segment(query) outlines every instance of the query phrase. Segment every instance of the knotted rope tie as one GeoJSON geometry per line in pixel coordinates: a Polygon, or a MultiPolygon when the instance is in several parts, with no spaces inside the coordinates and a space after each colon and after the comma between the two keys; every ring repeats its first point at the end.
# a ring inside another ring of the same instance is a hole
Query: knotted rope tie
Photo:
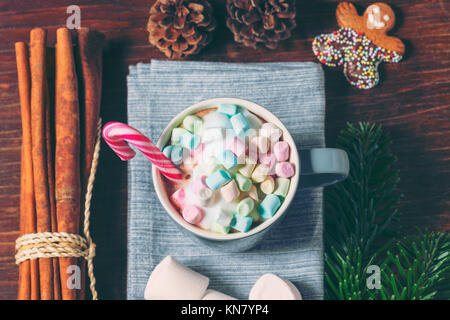
{"type": "Polygon", "coordinates": [[[16,243],[15,247],[16,251],[15,259],[17,264],[23,263],[23,261],[40,258],[70,257],[79,258],[81,257],[87,259],[88,274],[90,281],[90,287],[93,300],[98,300],[98,295],[95,287],[96,281],[93,269],[93,259],[95,256],[95,245],[92,240],[89,229],[90,225],[90,209],[93,189],[100,151],[101,121],[99,118],[96,142],[87,187],[85,198],[85,205],[83,227],[84,237],[80,235],[63,232],[46,232],[26,234],[16,239],[16,243]]]}

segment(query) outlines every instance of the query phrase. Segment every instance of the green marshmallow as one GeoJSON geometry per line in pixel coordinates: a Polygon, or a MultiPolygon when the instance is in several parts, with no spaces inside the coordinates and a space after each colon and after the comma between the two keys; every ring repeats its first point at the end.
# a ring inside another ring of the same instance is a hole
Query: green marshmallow
{"type": "Polygon", "coordinates": [[[261,217],[257,210],[253,210],[248,216],[252,218],[253,220],[253,222],[257,222],[260,221],[261,217]]]}
{"type": "Polygon", "coordinates": [[[216,222],[215,221],[212,225],[211,230],[216,233],[223,234],[228,234],[230,230],[230,228],[229,226],[225,227],[221,225],[216,222]]]}
{"type": "Polygon", "coordinates": [[[177,127],[172,130],[171,140],[171,144],[174,145],[179,145],[180,143],[181,137],[186,133],[190,133],[186,129],[177,127]]]}
{"type": "Polygon", "coordinates": [[[290,179],[281,177],[276,178],[276,182],[275,189],[273,193],[280,196],[284,198],[287,196],[289,190],[290,184],[290,179]]]}
{"type": "Polygon", "coordinates": [[[252,180],[246,177],[239,173],[236,173],[235,178],[236,181],[238,186],[241,191],[246,192],[250,191],[252,184],[252,180]]]}
{"type": "Polygon", "coordinates": [[[184,128],[193,133],[197,134],[202,130],[203,124],[203,120],[200,118],[194,115],[189,115],[185,117],[182,124],[184,128]]]}
{"type": "Polygon", "coordinates": [[[242,216],[248,216],[254,209],[255,205],[253,199],[249,198],[251,197],[247,197],[243,199],[242,199],[237,206],[237,213],[242,216]]]}

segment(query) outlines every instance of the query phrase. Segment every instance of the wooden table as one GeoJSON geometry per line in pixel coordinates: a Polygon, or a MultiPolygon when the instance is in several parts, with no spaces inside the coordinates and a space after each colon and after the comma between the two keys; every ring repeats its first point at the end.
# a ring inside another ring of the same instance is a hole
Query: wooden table
{"type": "MultiPolygon", "coordinates": [[[[326,119],[327,144],[332,147],[336,136],[348,121],[366,120],[382,124],[390,133],[394,141],[393,149],[399,160],[398,165],[401,171],[400,189],[407,195],[401,209],[404,232],[413,231],[416,226],[440,230],[449,230],[450,160],[450,52],[449,39],[450,3],[443,0],[412,1],[408,0],[391,0],[399,22],[395,33],[405,41],[407,54],[403,63],[382,66],[382,84],[372,90],[362,91],[349,87],[340,71],[326,67],[327,114],[326,119]]],[[[0,248],[0,299],[15,299],[18,269],[14,263],[14,242],[18,235],[20,157],[21,129],[15,58],[13,47],[15,41],[28,41],[30,28],[40,26],[48,29],[49,45],[54,45],[56,28],[64,25],[67,18],[66,9],[74,1],[23,1],[0,1],[0,248]]],[[[82,26],[87,26],[104,32],[109,40],[104,55],[104,84],[101,116],[105,122],[111,120],[126,121],[126,77],[129,65],[149,61],[153,58],[164,59],[163,55],[148,44],[146,28],[149,8],[154,1],[90,1],[80,0],[75,3],[81,7],[82,26]]],[[[126,253],[127,195],[126,164],[118,159],[103,143],[94,196],[92,231],[97,247],[96,268],[97,286],[101,298],[125,299],[126,281],[126,253]]],[[[337,1],[298,1],[298,25],[293,36],[275,51],[249,49],[233,42],[232,35],[225,26],[225,0],[213,1],[217,13],[218,25],[213,43],[193,59],[198,60],[243,62],[258,61],[316,61],[310,48],[313,36],[336,29],[336,22],[334,16],[337,1]]],[[[358,1],[360,10],[372,1],[358,1]]]]}

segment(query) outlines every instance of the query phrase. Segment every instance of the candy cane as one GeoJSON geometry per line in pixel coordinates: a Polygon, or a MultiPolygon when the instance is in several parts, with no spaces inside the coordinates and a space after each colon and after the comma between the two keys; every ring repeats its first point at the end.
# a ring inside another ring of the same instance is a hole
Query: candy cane
{"type": "Polygon", "coordinates": [[[153,142],[137,130],[125,124],[118,122],[108,122],[103,128],[102,134],[105,141],[116,154],[123,160],[130,160],[135,156],[135,152],[127,143],[132,144],[142,152],[150,161],[154,165],[159,169],[162,174],[172,181],[177,182],[182,179],[182,172],[176,167],[172,163],[153,142]]]}

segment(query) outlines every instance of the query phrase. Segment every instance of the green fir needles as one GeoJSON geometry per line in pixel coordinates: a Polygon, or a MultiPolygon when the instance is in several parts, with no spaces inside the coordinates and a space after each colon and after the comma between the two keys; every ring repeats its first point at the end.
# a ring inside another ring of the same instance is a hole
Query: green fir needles
{"type": "Polygon", "coordinates": [[[343,149],[348,153],[350,164],[350,175],[345,181],[326,189],[325,194],[325,298],[330,299],[360,300],[365,299],[428,299],[447,296],[450,258],[449,252],[450,242],[448,234],[425,232],[415,237],[408,237],[393,244],[398,235],[394,232],[393,223],[398,215],[397,208],[403,196],[396,190],[399,179],[398,171],[393,167],[397,160],[390,150],[392,141],[379,125],[367,123],[360,123],[356,126],[349,124],[340,134],[337,141],[337,147],[343,149]],[[378,277],[379,283],[376,289],[367,284],[369,266],[379,267],[380,273],[378,277]]]}

